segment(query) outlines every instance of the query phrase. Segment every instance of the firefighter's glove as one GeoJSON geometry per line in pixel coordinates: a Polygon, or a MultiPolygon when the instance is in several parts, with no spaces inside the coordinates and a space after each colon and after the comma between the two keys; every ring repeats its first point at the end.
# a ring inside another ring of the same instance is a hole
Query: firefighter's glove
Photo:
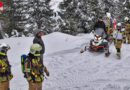
{"type": "Polygon", "coordinates": [[[44,67],[44,71],[48,77],[49,76],[50,76],[49,72],[45,66],[44,67]]]}

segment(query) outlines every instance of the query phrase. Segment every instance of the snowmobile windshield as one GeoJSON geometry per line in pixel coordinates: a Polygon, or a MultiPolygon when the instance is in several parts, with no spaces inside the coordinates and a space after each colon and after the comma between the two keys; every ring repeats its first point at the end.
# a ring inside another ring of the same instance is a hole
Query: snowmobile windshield
{"type": "Polygon", "coordinates": [[[102,39],[102,37],[98,35],[95,35],[94,40],[98,40],[98,41],[102,39]]]}
{"type": "Polygon", "coordinates": [[[107,35],[106,34],[104,30],[105,29],[100,28],[96,28],[95,32],[94,30],[94,35],[98,35],[103,38],[106,38],[107,35]]]}

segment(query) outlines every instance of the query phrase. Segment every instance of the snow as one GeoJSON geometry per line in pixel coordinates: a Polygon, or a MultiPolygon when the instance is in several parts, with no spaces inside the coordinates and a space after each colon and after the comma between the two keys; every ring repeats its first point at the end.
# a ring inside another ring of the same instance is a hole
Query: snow
{"type": "Polygon", "coordinates": [[[52,10],[53,8],[54,12],[60,11],[59,6],[60,2],[64,1],[62,0],[51,0],[50,5],[52,10]]]}
{"type": "Polygon", "coordinates": [[[119,2],[119,0],[114,0],[114,2],[119,2]]]}
{"type": "MultiPolygon", "coordinates": [[[[87,51],[83,53],[79,53],[80,49],[84,47],[86,45],[88,45],[89,41],[93,38],[93,34],[80,34],[76,36],[73,36],[57,32],[50,34],[42,37],[44,41],[46,49],[46,52],[44,56],[44,62],[48,69],[50,73],[50,77],[48,77],[44,80],[43,85],[43,90],[130,90],[130,53],[129,55],[130,50],[130,46],[126,44],[122,45],[122,57],[119,61],[116,56],[116,51],[114,45],[110,45],[110,50],[111,54],[109,57],[105,57],[103,53],[91,52],[87,51]]],[[[13,38],[0,40],[1,43],[6,43],[10,45],[12,49],[8,52],[8,56],[11,66],[12,64],[12,70],[14,77],[11,81],[10,86],[11,86],[11,90],[28,90],[28,84],[25,78],[24,78],[21,70],[20,57],[23,54],[27,54],[32,43],[33,37],[22,37],[20,38],[13,38]]]]}
{"type": "Polygon", "coordinates": [[[107,17],[111,18],[111,13],[107,13],[109,12],[106,13],[107,17]]]}
{"type": "Polygon", "coordinates": [[[0,7],[0,11],[3,11],[4,8],[2,7],[0,7]]]}
{"type": "Polygon", "coordinates": [[[123,3],[123,5],[125,5],[127,0],[125,0],[123,3]]]}

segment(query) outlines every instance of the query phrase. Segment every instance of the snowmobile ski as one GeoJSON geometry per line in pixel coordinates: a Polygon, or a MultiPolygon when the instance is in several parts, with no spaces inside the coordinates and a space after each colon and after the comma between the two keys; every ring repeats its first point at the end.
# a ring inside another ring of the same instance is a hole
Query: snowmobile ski
{"type": "Polygon", "coordinates": [[[83,53],[88,50],[87,46],[85,46],[83,50],[82,48],[80,51],[80,53],[83,53]]]}

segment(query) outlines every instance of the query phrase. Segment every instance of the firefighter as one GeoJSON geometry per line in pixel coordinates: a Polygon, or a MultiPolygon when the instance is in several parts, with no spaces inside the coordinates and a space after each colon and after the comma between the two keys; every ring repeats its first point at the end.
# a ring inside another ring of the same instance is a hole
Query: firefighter
{"type": "Polygon", "coordinates": [[[125,19],[125,31],[126,37],[124,43],[125,41],[125,44],[127,39],[129,45],[130,43],[130,21],[128,17],[125,17],[124,21],[125,19]]]}
{"type": "Polygon", "coordinates": [[[109,41],[110,36],[112,28],[112,21],[110,17],[106,16],[104,20],[105,26],[106,26],[107,36],[108,36],[107,39],[109,41]]]}
{"type": "Polygon", "coordinates": [[[25,71],[24,69],[25,76],[29,84],[29,90],[42,90],[42,83],[44,79],[44,71],[48,77],[49,75],[49,73],[47,69],[43,63],[41,58],[40,57],[40,51],[42,50],[42,46],[38,44],[34,44],[32,45],[31,45],[29,54],[28,55],[26,58],[25,63],[25,71]]]}
{"type": "Polygon", "coordinates": [[[9,82],[13,77],[12,73],[11,72],[11,65],[9,63],[7,55],[7,52],[10,48],[10,46],[4,43],[0,44],[0,90],[10,90],[9,83],[9,82]]]}
{"type": "Polygon", "coordinates": [[[113,40],[114,42],[114,44],[117,51],[116,55],[120,58],[121,52],[121,48],[123,41],[124,35],[122,31],[121,24],[122,23],[118,23],[116,26],[116,28],[111,35],[110,42],[112,43],[113,40]]]}

